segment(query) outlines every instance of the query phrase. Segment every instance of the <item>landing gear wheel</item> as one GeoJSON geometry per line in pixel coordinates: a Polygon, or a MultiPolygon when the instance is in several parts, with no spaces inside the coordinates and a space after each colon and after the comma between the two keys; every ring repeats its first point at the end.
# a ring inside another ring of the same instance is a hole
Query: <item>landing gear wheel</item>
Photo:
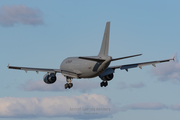
{"type": "Polygon", "coordinates": [[[105,83],[104,81],[104,86],[105,88],[108,84],[107,80],[105,83]]]}
{"type": "Polygon", "coordinates": [[[68,88],[71,89],[69,88],[73,87],[73,83],[69,83],[68,88]]]}
{"type": "Polygon", "coordinates": [[[103,87],[104,86],[105,88],[108,84],[108,82],[107,81],[104,81],[100,83],[100,86],[103,87]]]}
{"type": "Polygon", "coordinates": [[[64,85],[65,89],[69,88],[69,90],[72,86],[73,88],[73,83],[71,83],[71,79],[73,78],[69,78],[67,75],[66,78],[66,82],[68,82],[64,85]]]}
{"type": "Polygon", "coordinates": [[[65,89],[69,88],[69,84],[67,83],[64,85],[65,89]]]}
{"type": "Polygon", "coordinates": [[[104,82],[101,82],[100,85],[102,88],[104,86],[104,82]]]}

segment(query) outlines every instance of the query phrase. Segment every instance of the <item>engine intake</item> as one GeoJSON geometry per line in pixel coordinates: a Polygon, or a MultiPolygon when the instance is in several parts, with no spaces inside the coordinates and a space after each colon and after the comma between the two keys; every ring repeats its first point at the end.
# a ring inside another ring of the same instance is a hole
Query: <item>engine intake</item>
{"type": "Polygon", "coordinates": [[[98,76],[104,81],[109,81],[113,79],[114,75],[113,72],[114,74],[114,69],[110,68],[108,68],[100,75],[98,76]]]}
{"type": "Polygon", "coordinates": [[[56,77],[55,73],[49,73],[51,74],[48,73],[44,75],[43,79],[46,84],[51,84],[55,82],[56,81],[56,77]]]}
{"type": "Polygon", "coordinates": [[[114,75],[113,73],[102,77],[100,77],[100,78],[105,81],[109,81],[113,79],[114,75]]]}

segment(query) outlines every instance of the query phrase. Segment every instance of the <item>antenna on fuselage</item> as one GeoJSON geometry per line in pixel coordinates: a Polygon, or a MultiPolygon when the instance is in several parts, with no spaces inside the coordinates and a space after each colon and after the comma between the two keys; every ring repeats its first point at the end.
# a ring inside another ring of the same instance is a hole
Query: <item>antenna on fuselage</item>
{"type": "Polygon", "coordinates": [[[106,25],[103,37],[103,39],[100,51],[98,55],[99,56],[108,56],[109,46],[109,41],[110,27],[110,22],[107,22],[106,25]]]}

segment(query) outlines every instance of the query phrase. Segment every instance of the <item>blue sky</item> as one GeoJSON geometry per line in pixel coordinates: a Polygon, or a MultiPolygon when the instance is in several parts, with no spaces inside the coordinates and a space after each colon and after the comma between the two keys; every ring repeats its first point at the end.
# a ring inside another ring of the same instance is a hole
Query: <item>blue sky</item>
{"type": "Polygon", "coordinates": [[[179,36],[180,20],[180,1],[176,0],[171,1],[165,0],[154,0],[148,1],[140,0],[132,1],[134,0],[123,1],[115,0],[111,1],[105,0],[93,0],[89,1],[77,0],[55,0],[51,1],[45,0],[15,0],[1,0],[0,5],[0,53],[1,57],[0,68],[1,75],[0,94],[0,117],[6,120],[14,120],[14,118],[26,120],[32,118],[36,120],[52,120],[64,119],[68,120],[79,119],[101,119],[105,120],[112,119],[124,119],[128,120],[135,119],[144,119],[148,120],[157,119],[170,120],[168,119],[179,120],[180,116],[180,98],[179,94],[180,88],[180,62],[178,61],[180,34],[179,36]],[[111,22],[109,54],[113,58],[142,53],[142,56],[113,62],[111,65],[120,65],[132,63],[166,59],[170,58],[173,54],[177,53],[175,62],[159,64],[155,69],[153,66],[145,66],[142,70],[138,68],[129,70],[129,72],[118,70],[115,71],[114,78],[109,84],[107,88],[101,88],[99,85],[101,81],[98,77],[91,79],[73,80],[74,85],[72,89],[68,90],[64,90],[65,79],[60,73],[58,76],[58,81],[52,85],[46,85],[42,80],[45,73],[27,72],[7,69],[7,64],[18,66],[53,68],[58,68],[64,59],[71,56],[78,56],[97,55],[99,51],[105,26],[107,21],[111,22]],[[95,108],[108,108],[99,111],[95,108]]]}

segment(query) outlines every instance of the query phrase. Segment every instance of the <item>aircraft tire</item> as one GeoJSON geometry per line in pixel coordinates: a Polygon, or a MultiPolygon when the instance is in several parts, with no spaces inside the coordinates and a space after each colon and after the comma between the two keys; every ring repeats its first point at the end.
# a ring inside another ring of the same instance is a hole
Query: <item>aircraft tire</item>
{"type": "Polygon", "coordinates": [[[104,82],[101,82],[100,85],[102,88],[104,86],[104,82]]]}
{"type": "Polygon", "coordinates": [[[108,81],[104,82],[104,87],[108,86],[108,82],[106,82],[108,81]]]}
{"type": "Polygon", "coordinates": [[[67,89],[69,85],[68,84],[67,82],[64,86],[66,90],[67,89]]]}
{"type": "Polygon", "coordinates": [[[72,86],[73,88],[73,83],[69,83],[68,88],[69,86],[69,90],[72,86]]]}

